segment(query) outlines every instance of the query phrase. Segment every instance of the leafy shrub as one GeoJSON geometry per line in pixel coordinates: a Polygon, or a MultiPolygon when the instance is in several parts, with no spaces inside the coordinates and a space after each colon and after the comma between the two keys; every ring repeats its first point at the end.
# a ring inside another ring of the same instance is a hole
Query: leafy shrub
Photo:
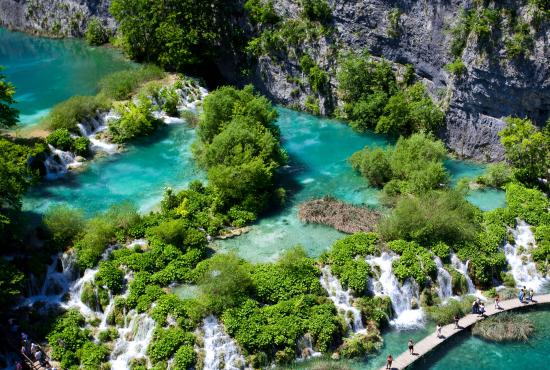
{"type": "MultiPolygon", "coordinates": [[[[153,338],[147,350],[147,354],[151,360],[155,363],[163,360],[167,360],[174,355],[179,348],[183,346],[193,346],[195,339],[193,333],[185,332],[180,328],[176,327],[170,327],[166,329],[158,327],[153,334],[153,338]]],[[[182,356],[181,360],[184,360],[186,356],[182,356]]]]}
{"type": "Polygon", "coordinates": [[[392,304],[390,296],[375,296],[373,297],[361,297],[356,299],[355,303],[360,310],[362,314],[364,321],[374,320],[379,326],[387,324],[392,316],[392,304]]]}
{"type": "Polygon", "coordinates": [[[248,16],[253,24],[260,24],[264,25],[275,24],[280,21],[280,17],[277,14],[274,8],[272,0],[265,1],[261,0],[247,0],[244,7],[248,12],[248,16]]]}
{"type": "Polygon", "coordinates": [[[448,64],[444,67],[448,72],[458,77],[461,77],[467,70],[467,69],[464,63],[461,58],[456,58],[454,61],[448,64]]]}
{"type": "Polygon", "coordinates": [[[101,263],[98,271],[95,277],[95,283],[101,286],[105,286],[109,288],[113,294],[118,294],[122,291],[124,284],[124,275],[122,271],[116,267],[112,262],[108,262],[101,263]]]}
{"type": "Polygon", "coordinates": [[[513,180],[513,176],[512,169],[505,163],[496,163],[494,164],[489,164],[486,169],[483,175],[479,176],[476,180],[477,183],[487,186],[494,187],[501,187],[513,180]]]}
{"type": "Polygon", "coordinates": [[[78,137],[73,139],[73,147],[72,149],[76,155],[86,157],[90,155],[90,140],[86,137],[78,137]]]}
{"type": "Polygon", "coordinates": [[[421,286],[425,285],[429,277],[435,278],[437,272],[437,268],[433,259],[432,255],[429,251],[415,243],[415,242],[403,243],[403,241],[394,241],[387,244],[391,250],[395,250],[401,254],[400,259],[393,261],[393,271],[396,277],[402,282],[411,277],[421,286]]]}
{"type": "Polygon", "coordinates": [[[101,365],[107,360],[110,353],[109,349],[103,344],[96,344],[92,342],[86,342],[76,355],[80,358],[80,364],[82,369],[87,370],[93,370],[100,369],[103,367],[101,365]]]}
{"type": "Polygon", "coordinates": [[[73,140],[69,132],[65,127],[61,129],[57,129],[48,135],[46,139],[46,142],[51,145],[58,149],[65,151],[71,151],[73,144],[73,140]]]}
{"type": "Polygon", "coordinates": [[[64,368],[69,368],[74,365],[78,365],[78,360],[76,354],[88,341],[89,333],[87,329],[83,329],[85,322],[84,318],[77,310],[69,310],[58,318],[55,323],[47,338],[52,350],[51,355],[52,359],[59,360],[64,368]]]}
{"type": "Polygon", "coordinates": [[[446,243],[442,242],[439,242],[431,246],[431,248],[430,248],[433,253],[444,261],[449,259],[450,252],[451,252],[450,248],[446,243]]]}
{"type": "Polygon", "coordinates": [[[72,132],[77,132],[77,124],[95,115],[98,110],[107,110],[110,106],[110,101],[100,94],[96,96],[75,96],[54,106],[47,116],[43,120],[51,130],[65,129],[72,132]]]}
{"type": "Polygon", "coordinates": [[[469,313],[471,309],[472,304],[476,297],[470,296],[466,296],[460,301],[451,298],[444,304],[440,306],[433,306],[426,309],[429,316],[433,320],[440,325],[444,325],[452,323],[455,315],[462,317],[469,313]]]}
{"type": "Polygon", "coordinates": [[[506,186],[506,201],[511,214],[525,221],[531,225],[536,226],[542,224],[550,224],[550,216],[548,211],[549,201],[543,192],[535,189],[530,189],[518,184],[512,183],[506,186]]]}
{"type": "Polygon", "coordinates": [[[142,136],[150,134],[162,123],[152,115],[153,108],[151,102],[146,99],[140,99],[138,103],[128,102],[121,105],[117,108],[117,112],[120,114],[120,118],[110,121],[109,126],[109,133],[115,143],[122,143],[136,138],[142,136]]]}
{"type": "Polygon", "coordinates": [[[313,21],[318,21],[322,23],[328,23],[332,18],[332,11],[327,1],[325,0],[301,0],[302,5],[303,9],[303,16],[304,16],[313,21]]]}
{"type": "Polygon", "coordinates": [[[106,27],[102,23],[100,19],[96,18],[92,18],[88,23],[87,29],[85,34],[85,38],[87,42],[91,45],[95,46],[102,45],[108,42],[109,40],[110,33],[106,27]]]}
{"type": "Polygon", "coordinates": [[[117,72],[111,74],[100,80],[99,85],[101,93],[110,98],[116,100],[122,100],[130,98],[131,94],[143,83],[149,81],[162,78],[164,74],[161,68],[151,65],[146,65],[140,67],[117,72]]]}
{"type": "Polygon", "coordinates": [[[57,250],[64,250],[82,233],[85,223],[82,211],[63,205],[57,205],[49,208],[43,217],[43,222],[47,229],[50,235],[52,246],[57,250]]]}
{"type": "Polygon", "coordinates": [[[391,8],[388,14],[389,25],[387,31],[387,32],[389,36],[394,38],[399,36],[400,34],[400,22],[401,12],[399,8],[391,8]]]}
{"type": "Polygon", "coordinates": [[[366,334],[357,334],[351,337],[345,338],[343,344],[339,349],[339,353],[345,358],[363,358],[370,354],[376,353],[380,349],[382,344],[379,335],[373,335],[370,333],[366,334]]]}
{"type": "Polygon", "coordinates": [[[192,345],[182,345],[176,352],[174,356],[174,360],[173,365],[175,369],[188,369],[192,367],[196,360],[196,354],[192,345]]]}

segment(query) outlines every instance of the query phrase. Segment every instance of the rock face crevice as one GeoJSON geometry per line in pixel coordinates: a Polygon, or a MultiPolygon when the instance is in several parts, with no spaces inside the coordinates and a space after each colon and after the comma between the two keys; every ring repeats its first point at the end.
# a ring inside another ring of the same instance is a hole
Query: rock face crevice
{"type": "MultiPolygon", "coordinates": [[[[441,133],[449,148],[462,157],[480,160],[499,160],[503,158],[503,150],[499,142],[498,133],[505,125],[503,118],[509,116],[528,117],[541,127],[549,119],[550,111],[550,22],[546,21],[530,32],[533,41],[524,57],[508,58],[504,45],[507,35],[499,30],[495,31],[489,46],[485,45],[472,33],[468,38],[461,58],[466,68],[462,76],[452,76],[444,67],[455,59],[450,52],[451,34],[447,31],[459,18],[461,11],[475,7],[473,0],[327,0],[333,11],[332,27],[336,30],[331,35],[308,41],[299,47],[310,55],[320,67],[329,72],[331,93],[321,94],[313,92],[301,70],[295,52],[284,55],[265,55],[258,57],[248,78],[243,80],[240,68],[243,64],[234,54],[219,59],[219,69],[228,82],[239,84],[251,82],[263,93],[278,103],[304,108],[308,106],[307,98],[314,99],[321,114],[328,113],[337,103],[337,82],[335,77],[338,52],[345,50],[369,50],[372,55],[384,57],[397,64],[413,64],[416,73],[428,87],[432,96],[442,100],[447,110],[446,126],[441,133]],[[397,23],[392,23],[390,13],[397,10],[400,14],[397,23]],[[302,80],[298,87],[296,79],[302,80]]],[[[109,0],[0,0],[0,24],[9,28],[56,36],[81,36],[85,31],[88,19],[98,16],[108,27],[115,28],[116,24],[108,12],[109,0]]],[[[273,0],[275,10],[284,18],[298,18],[301,12],[300,0],[273,0]]],[[[532,18],[532,10],[527,3],[514,0],[503,0],[498,2],[514,10],[520,18],[529,23],[532,18]]],[[[240,28],[247,20],[239,19],[237,23],[240,28]]],[[[253,30],[252,25],[246,25],[245,30],[253,30]]]]}

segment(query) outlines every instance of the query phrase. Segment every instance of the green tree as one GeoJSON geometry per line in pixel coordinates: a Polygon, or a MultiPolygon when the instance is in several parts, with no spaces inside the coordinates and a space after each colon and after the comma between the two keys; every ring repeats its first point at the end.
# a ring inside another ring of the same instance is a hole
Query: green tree
{"type": "Polygon", "coordinates": [[[43,222],[50,235],[51,241],[53,245],[57,250],[64,251],[83,231],[85,227],[85,223],[82,211],[63,205],[57,205],[49,208],[43,217],[43,222]]]}
{"type": "Polygon", "coordinates": [[[516,177],[523,181],[532,182],[536,182],[538,178],[549,178],[548,170],[550,167],[550,130],[548,126],[543,130],[539,130],[529,119],[513,118],[506,118],[506,126],[499,134],[502,145],[504,146],[506,159],[515,167],[516,177]]]}
{"type": "Polygon", "coordinates": [[[96,46],[106,44],[109,40],[109,31],[102,23],[98,18],[92,18],[88,23],[87,29],[85,34],[85,38],[87,42],[91,45],[96,46]]]}
{"type": "Polygon", "coordinates": [[[4,67],[0,66],[0,128],[8,128],[12,127],[16,125],[18,121],[18,117],[19,111],[12,106],[15,103],[14,97],[15,93],[15,86],[6,80],[6,76],[1,73],[4,67]]]}

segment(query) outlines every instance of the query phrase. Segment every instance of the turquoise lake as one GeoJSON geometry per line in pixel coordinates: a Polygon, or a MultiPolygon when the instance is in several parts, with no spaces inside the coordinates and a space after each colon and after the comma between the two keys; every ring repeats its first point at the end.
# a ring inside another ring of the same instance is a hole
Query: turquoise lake
{"type": "Polygon", "coordinates": [[[20,112],[20,126],[27,126],[38,123],[54,105],[75,95],[95,95],[98,81],[107,74],[133,66],[120,53],[106,48],[92,48],[80,40],[68,39],[58,40],[34,37],[23,33],[13,32],[0,28],[0,65],[6,68],[3,72],[16,87],[16,107],[20,112]]]}

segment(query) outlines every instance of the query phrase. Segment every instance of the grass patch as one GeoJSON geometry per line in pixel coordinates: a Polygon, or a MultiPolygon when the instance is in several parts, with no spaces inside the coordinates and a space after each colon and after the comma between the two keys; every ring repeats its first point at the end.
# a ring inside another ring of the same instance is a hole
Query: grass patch
{"type": "Polygon", "coordinates": [[[449,299],[447,303],[443,305],[434,307],[427,307],[426,309],[428,314],[430,318],[436,322],[437,324],[444,325],[452,323],[455,315],[462,317],[469,313],[471,310],[472,304],[476,297],[470,296],[466,296],[460,301],[453,299],[449,299]]]}
{"type": "Polygon", "coordinates": [[[514,341],[527,341],[534,331],[534,325],[532,321],[523,315],[512,313],[503,313],[488,318],[475,324],[472,330],[472,334],[483,338],[487,340],[499,342],[514,341]]]}
{"type": "Polygon", "coordinates": [[[99,83],[100,93],[114,100],[124,100],[130,98],[132,93],[142,84],[149,81],[162,78],[164,74],[163,70],[159,67],[152,65],[146,65],[138,68],[121,71],[113,73],[103,78],[99,83]]]}
{"type": "Polygon", "coordinates": [[[77,124],[85,119],[94,115],[98,110],[107,109],[110,107],[110,100],[101,94],[96,96],[75,96],[54,106],[48,115],[44,118],[44,122],[48,129],[52,130],[66,129],[72,132],[77,132],[77,124]]]}

